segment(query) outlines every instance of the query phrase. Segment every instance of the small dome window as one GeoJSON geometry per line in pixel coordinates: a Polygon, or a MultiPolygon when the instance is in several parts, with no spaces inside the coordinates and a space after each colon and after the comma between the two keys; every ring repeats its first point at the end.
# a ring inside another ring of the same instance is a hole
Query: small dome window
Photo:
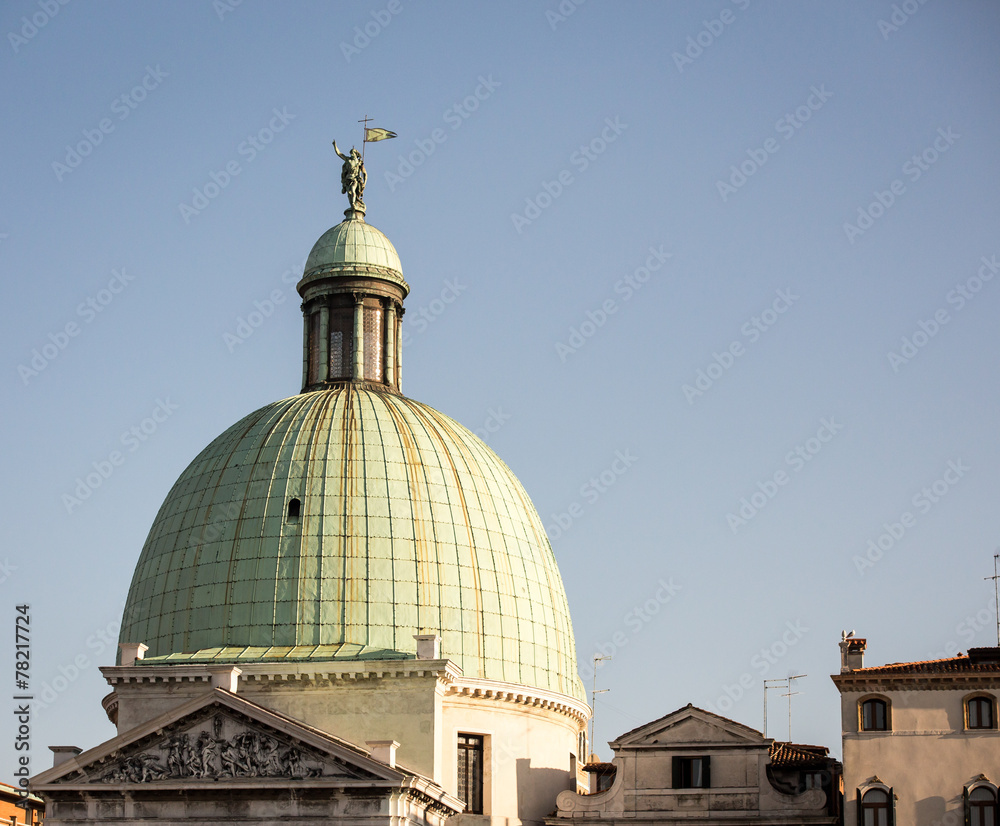
{"type": "Polygon", "coordinates": [[[287,517],[289,521],[296,521],[299,519],[301,510],[301,501],[297,498],[293,498],[289,500],[287,508],[287,517]]]}

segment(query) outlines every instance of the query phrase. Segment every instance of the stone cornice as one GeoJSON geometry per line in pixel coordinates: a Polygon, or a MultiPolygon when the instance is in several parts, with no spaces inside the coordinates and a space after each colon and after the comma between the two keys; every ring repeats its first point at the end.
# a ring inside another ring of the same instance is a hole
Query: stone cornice
{"type": "MultiPolygon", "coordinates": [[[[379,660],[304,662],[238,663],[241,670],[240,682],[298,682],[303,684],[342,681],[353,681],[391,677],[432,677],[449,680],[462,676],[461,669],[451,660],[408,660],[379,660]]],[[[218,667],[220,663],[207,661],[199,664],[188,663],[102,667],[100,671],[111,686],[133,683],[158,683],[211,682],[210,669],[218,667]]]]}
{"type": "Polygon", "coordinates": [[[987,673],[970,673],[966,674],[946,673],[921,673],[879,674],[860,672],[846,672],[830,676],[840,692],[857,691],[916,691],[984,689],[1000,690],[1000,675],[987,673]]]}
{"type": "MultiPolygon", "coordinates": [[[[437,680],[438,690],[443,696],[461,696],[515,704],[554,711],[581,723],[589,719],[590,709],[587,704],[570,696],[539,688],[497,681],[465,677],[459,666],[449,659],[428,660],[407,659],[403,660],[369,660],[351,661],[240,663],[239,684],[290,683],[319,685],[338,682],[343,683],[386,678],[433,678],[437,680]]],[[[151,664],[101,667],[101,672],[111,687],[141,684],[211,683],[211,671],[222,665],[212,660],[201,663],[151,664]]],[[[112,702],[113,694],[107,697],[106,712],[112,702]]]]}
{"type": "Polygon", "coordinates": [[[297,289],[301,295],[306,288],[317,281],[329,278],[364,278],[384,280],[397,285],[404,290],[404,296],[409,293],[409,286],[400,273],[390,268],[371,264],[349,263],[342,264],[328,264],[310,269],[297,284],[297,289]]]}
{"type": "Polygon", "coordinates": [[[586,722],[590,716],[590,707],[585,703],[569,696],[546,690],[502,682],[482,679],[460,677],[454,680],[446,692],[446,696],[464,696],[495,700],[556,711],[580,723],[586,722]]]}

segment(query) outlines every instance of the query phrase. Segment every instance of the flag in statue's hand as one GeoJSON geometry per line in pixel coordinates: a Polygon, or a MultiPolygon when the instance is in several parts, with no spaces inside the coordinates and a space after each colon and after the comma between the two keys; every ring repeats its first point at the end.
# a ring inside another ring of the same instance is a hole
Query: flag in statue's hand
{"type": "Polygon", "coordinates": [[[366,128],[364,140],[366,142],[374,142],[397,137],[396,133],[382,128],[366,128]]]}

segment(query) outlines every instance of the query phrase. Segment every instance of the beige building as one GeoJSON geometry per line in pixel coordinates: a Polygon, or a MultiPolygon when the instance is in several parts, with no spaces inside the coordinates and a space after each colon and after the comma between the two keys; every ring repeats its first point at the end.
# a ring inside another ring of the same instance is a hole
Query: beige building
{"type": "Polygon", "coordinates": [[[867,640],[846,635],[841,642],[841,673],[832,677],[841,695],[846,826],[961,826],[997,826],[997,784],[1000,780],[1000,733],[997,728],[997,700],[1000,695],[1000,648],[972,648],[967,655],[932,661],[899,663],[866,668],[862,663],[867,640]]]}
{"type": "Polygon", "coordinates": [[[723,824],[811,824],[831,826],[839,822],[840,767],[824,747],[778,743],[749,727],[690,705],[625,734],[610,744],[615,756],[611,767],[600,766],[595,794],[564,792],[558,796],[558,813],[545,821],[550,826],[569,826],[573,824],[700,824],[716,826],[723,824]]]}

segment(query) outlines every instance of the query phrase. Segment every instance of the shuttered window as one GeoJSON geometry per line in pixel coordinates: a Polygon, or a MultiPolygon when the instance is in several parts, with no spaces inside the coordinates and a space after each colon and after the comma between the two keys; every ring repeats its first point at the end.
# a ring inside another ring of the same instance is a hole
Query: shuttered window
{"type": "Polygon", "coordinates": [[[685,788],[710,788],[710,760],[709,756],[693,757],[680,757],[674,756],[672,760],[672,771],[673,777],[672,788],[678,789],[685,788]]]}

